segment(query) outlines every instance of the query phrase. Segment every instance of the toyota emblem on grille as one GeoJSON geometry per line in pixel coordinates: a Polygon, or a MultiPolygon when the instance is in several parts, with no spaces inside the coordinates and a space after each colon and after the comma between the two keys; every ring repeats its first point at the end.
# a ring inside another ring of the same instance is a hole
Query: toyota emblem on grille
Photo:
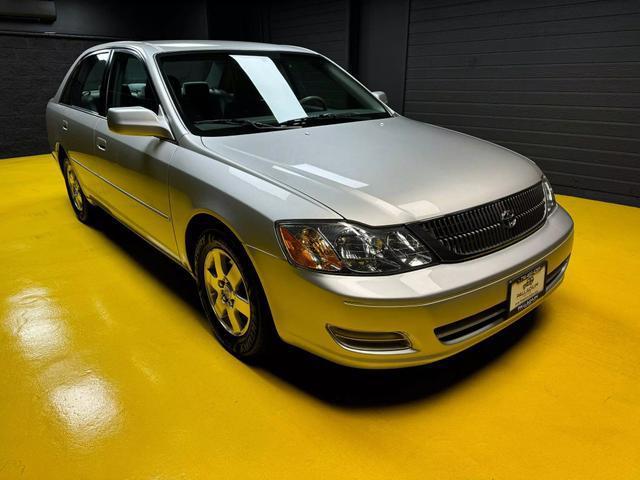
{"type": "Polygon", "coordinates": [[[516,216],[512,210],[506,209],[501,213],[500,220],[501,224],[503,228],[509,229],[513,228],[516,224],[517,220],[516,216]]]}

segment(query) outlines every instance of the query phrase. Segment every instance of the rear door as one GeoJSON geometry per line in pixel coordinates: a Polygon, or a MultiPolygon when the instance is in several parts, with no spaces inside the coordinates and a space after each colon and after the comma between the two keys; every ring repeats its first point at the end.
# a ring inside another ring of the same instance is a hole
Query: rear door
{"type": "Polygon", "coordinates": [[[104,119],[105,111],[106,84],[107,68],[110,56],[110,52],[106,50],[90,54],[81,60],[70,77],[60,98],[59,113],[56,117],[54,128],[58,128],[60,141],[68,156],[86,194],[91,197],[100,197],[100,191],[101,183],[98,177],[99,163],[99,158],[96,154],[94,138],[94,128],[100,118],[104,119]]]}
{"type": "MultiPolygon", "coordinates": [[[[170,217],[168,182],[169,162],[177,147],[175,143],[153,137],[123,135],[110,131],[105,118],[99,118],[95,126],[95,141],[100,157],[99,172],[105,181],[104,203],[111,209],[113,213],[147,239],[163,250],[176,254],[176,244],[170,217]]],[[[159,102],[144,62],[138,55],[130,51],[116,50],[113,54],[109,76],[106,108],[140,106],[159,113],[159,102]]]]}

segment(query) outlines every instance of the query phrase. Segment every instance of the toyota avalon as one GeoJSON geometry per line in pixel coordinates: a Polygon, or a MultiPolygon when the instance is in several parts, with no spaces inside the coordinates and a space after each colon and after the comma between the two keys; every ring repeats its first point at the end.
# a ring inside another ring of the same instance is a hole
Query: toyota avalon
{"type": "Polygon", "coordinates": [[[384,92],[371,92],[334,62],[306,48],[241,42],[179,41],[171,42],[117,42],[94,46],[75,61],[47,108],[48,139],[66,183],[71,206],[80,222],[91,223],[98,207],[106,211],[193,275],[202,304],[218,340],[229,352],[244,360],[256,360],[270,352],[279,339],[337,363],[360,368],[393,368],[429,363],[456,353],[500,331],[539,305],[562,282],[571,252],[574,226],[568,213],[556,203],[550,183],[532,161],[506,148],[451,130],[405,118],[389,108],[384,92]]]}

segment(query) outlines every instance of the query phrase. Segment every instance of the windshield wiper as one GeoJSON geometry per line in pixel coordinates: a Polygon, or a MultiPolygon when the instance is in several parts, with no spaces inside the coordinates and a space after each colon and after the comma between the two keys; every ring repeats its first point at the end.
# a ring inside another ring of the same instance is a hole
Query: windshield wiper
{"type": "Polygon", "coordinates": [[[274,130],[294,128],[300,128],[296,125],[291,125],[277,124],[275,125],[262,122],[248,120],[246,119],[231,119],[217,119],[201,120],[193,122],[194,125],[209,124],[220,124],[240,126],[249,126],[255,129],[260,130],[267,130],[271,129],[274,130]]]}
{"type": "Polygon", "coordinates": [[[364,120],[374,118],[376,114],[360,113],[362,114],[350,113],[331,113],[327,112],[316,116],[308,116],[290,120],[280,123],[280,125],[287,126],[303,126],[313,124],[317,124],[329,122],[336,120],[340,121],[342,120],[349,121],[364,120]]]}

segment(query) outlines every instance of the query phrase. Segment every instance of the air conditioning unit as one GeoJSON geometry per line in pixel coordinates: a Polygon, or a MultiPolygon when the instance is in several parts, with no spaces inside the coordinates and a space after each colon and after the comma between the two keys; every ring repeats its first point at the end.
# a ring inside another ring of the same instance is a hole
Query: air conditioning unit
{"type": "Polygon", "coordinates": [[[56,12],[55,1],[51,0],[0,0],[0,21],[25,21],[45,23],[53,23],[56,19],[56,12]]]}

